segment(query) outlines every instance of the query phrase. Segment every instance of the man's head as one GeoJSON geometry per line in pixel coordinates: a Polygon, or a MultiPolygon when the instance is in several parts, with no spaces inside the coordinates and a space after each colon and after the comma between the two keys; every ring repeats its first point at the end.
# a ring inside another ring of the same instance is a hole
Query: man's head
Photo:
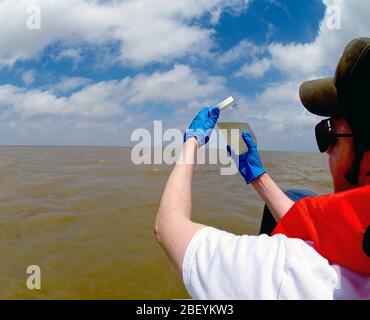
{"type": "Polygon", "coordinates": [[[316,136],[320,151],[328,153],[330,167],[333,178],[335,191],[346,190],[358,186],[370,184],[370,61],[370,38],[360,38],[352,41],[346,48],[338,64],[335,77],[307,82],[303,83],[300,90],[300,95],[303,105],[311,112],[320,116],[331,117],[316,126],[316,136]]]}

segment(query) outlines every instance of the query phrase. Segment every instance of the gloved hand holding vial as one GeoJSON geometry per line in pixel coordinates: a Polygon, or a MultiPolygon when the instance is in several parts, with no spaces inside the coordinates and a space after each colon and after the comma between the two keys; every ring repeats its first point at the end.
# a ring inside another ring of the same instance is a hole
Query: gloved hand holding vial
{"type": "Polygon", "coordinates": [[[238,105],[237,105],[232,97],[231,97],[218,104],[221,110],[220,121],[217,125],[227,141],[227,150],[229,154],[235,162],[240,172],[247,184],[249,184],[266,172],[263,166],[256,144],[256,138],[249,124],[244,121],[239,111],[238,105]]]}
{"type": "Polygon", "coordinates": [[[256,137],[252,129],[248,123],[242,119],[245,119],[241,114],[240,110],[238,105],[232,97],[230,97],[217,105],[220,107],[221,112],[219,121],[217,125],[227,142],[236,155],[240,155],[248,151],[248,149],[242,138],[242,133],[246,131],[250,133],[255,143],[257,143],[256,137]]]}

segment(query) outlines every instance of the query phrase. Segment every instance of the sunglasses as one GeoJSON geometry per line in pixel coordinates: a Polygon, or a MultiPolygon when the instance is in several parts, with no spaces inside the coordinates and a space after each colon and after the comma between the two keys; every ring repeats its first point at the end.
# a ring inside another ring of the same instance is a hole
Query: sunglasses
{"type": "Polygon", "coordinates": [[[318,146],[321,153],[323,153],[327,151],[331,145],[335,145],[337,136],[338,137],[353,137],[353,134],[335,134],[333,129],[332,118],[330,118],[320,122],[316,127],[315,129],[315,133],[318,146]]]}

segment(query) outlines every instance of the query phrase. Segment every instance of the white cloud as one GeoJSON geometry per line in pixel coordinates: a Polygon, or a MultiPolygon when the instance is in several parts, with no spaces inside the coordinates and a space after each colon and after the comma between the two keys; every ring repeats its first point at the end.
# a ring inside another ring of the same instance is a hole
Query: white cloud
{"type": "Polygon", "coordinates": [[[329,76],[333,76],[341,54],[348,42],[357,37],[369,36],[370,32],[370,7],[366,1],[322,0],[326,7],[337,5],[341,10],[341,30],[334,30],[327,28],[327,14],[319,24],[317,36],[311,43],[272,43],[266,46],[262,45],[259,49],[263,52],[250,62],[250,58],[246,57],[247,62],[236,74],[251,77],[262,77],[271,68],[281,72],[283,79],[276,83],[267,83],[265,89],[254,97],[249,99],[247,104],[253,116],[252,120],[266,147],[274,149],[285,148],[291,149],[293,145],[297,149],[304,148],[298,144],[301,136],[305,147],[308,143],[314,146],[314,137],[313,130],[315,123],[319,122],[319,117],[306,112],[299,99],[299,87],[302,82],[311,79],[329,76]]]}
{"type": "Polygon", "coordinates": [[[319,117],[308,113],[300,103],[298,92],[299,84],[294,81],[288,81],[270,85],[264,90],[253,98],[242,98],[239,104],[243,120],[249,123],[254,130],[258,138],[259,143],[262,149],[273,150],[292,150],[296,151],[315,150],[314,133],[314,125],[319,122],[319,117]]]}
{"type": "Polygon", "coordinates": [[[65,113],[64,109],[65,99],[56,97],[51,93],[47,91],[29,90],[10,85],[0,86],[0,107],[5,109],[8,113],[8,108],[17,113],[25,117],[29,117],[35,115],[40,115],[61,114],[65,113]]]}
{"type": "Polygon", "coordinates": [[[237,77],[250,77],[255,78],[263,76],[270,67],[271,65],[271,61],[266,58],[262,58],[264,59],[257,60],[249,64],[244,65],[236,74],[237,77]]]}
{"type": "Polygon", "coordinates": [[[249,58],[255,59],[261,54],[265,52],[267,50],[263,46],[259,46],[247,40],[242,40],[235,46],[227,51],[223,53],[219,56],[218,61],[221,65],[236,62],[241,59],[251,59],[249,58]]]}
{"type": "Polygon", "coordinates": [[[129,84],[130,92],[130,102],[136,104],[141,104],[152,101],[157,102],[164,102],[177,103],[188,102],[200,97],[206,97],[224,91],[225,79],[221,77],[216,77],[208,76],[193,72],[188,66],[180,65],[176,65],[173,69],[167,72],[156,72],[150,75],[139,75],[129,84]]]}
{"type": "MultiPolygon", "coordinates": [[[[370,35],[370,24],[368,18],[370,15],[370,7],[366,1],[351,2],[342,0],[322,0],[327,9],[331,6],[338,6],[341,10],[341,30],[329,29],[327,25],[327,19],[331,17],[326,14],[320,23],[317,36],[314,41],[307,43],[272,43],[266,47],[265,45],[259,47],[260,51],[268,50],[269,62],[265,57],[257,59],[251,64],[247,64],[238,72],[242,75],[244,70],[249,75],[250,71],[255,76],[263,75],[267,68],[274,68],[280,71],[290,79],[301,80],[321,76],[334,75],[335,68],[341,54],[346,44],[354,38],[370,35]]],[[[238,51],[239,45],[231,51],[238,51]]],[[[280,2],[271,1],[271,3],[277,4],[280,2]]],[[[258,48],[252,49],[258,53],[258,48]]],[[[240,43],[249,43],[245,40],[240,43]]]]}
{"type": "Polygon", "coordinates": [[[263,91],[256,96],[256,100],[259,106],[267,108],[276,108],[277,106],[282,107],[280,104],[291,104],[299,102],[299,97],[298,92],[299,88],[299,84],[293,81],[284,82],[270,85],[263,91]]]}
{"type": "Polygon", "coordinates": [[[172,70],[150,74],[140,74],[133,78],[127,77],[120,80],[105,81],[91,84],[89,79],[81,78],[65,78],[55,87],[60,91],[69,91],[82,86],[80,90],[68,96],[58,96],[51,90],[40,90],[36,89],[30,90],[10,85],[0,85],[0,107],[8,113],[9,109],[23,119],[40,119],[44,117],[76,117],[81,119],[102,120],[118,115],[122,117],[130,117],[126,112],[128,108],[135,113],[135,108],[147,104],[156,104],[163,103],[172,105],[172,111],[182,103],[188,103],[195,99],[204,98],[224,92],[224,79],[220,77],[214,77],[192,71],[188,66],[176,65],[172,70]]]}
{"type": "Polygon", "coordinates": [[[194,0],[140,0],[94,1],[74,0],[64,1],[34,0],[31,4],[41,7],[41,30],[27,30],[26,25],[28,17],[26,11],[29,1],[25,0],[1,0],[0,5],[0,19],[5,27],[0,30],[0,65],[12,64],[19,59],[30,59],[35,57],[43,51],[46,47],[55,43],[61,43],[66,49],[61,56],[77,58],[81,56],[76,47],[83,43],[101,46],[114,42],[118,43],[120,47],[119,57],[121,61],[138,65],[142,65],[153,62],[168,62],[173,59],[194,54],[206,54],[212,45],[212,29],[204,28],[192,22],[207,13],[221,12],[227,10],[238,13],[246,9],[248,0],[206,0],[202,1],[194,0]]]}
{"type": "Polygon", "coordinates": [[[88,79],[72,78],[65,78],[57,85],[59,92],[54,86],[46,90],[36,89],[29,89],[12,85],[0,85],[0,122],[3,134],[0,143],[24,144],[121,145],[130,144],[129,138],[133,129],[140,128],[152,129],[153,120],[163,120],[165,126],[183,128],[185,122],[190,121],[196,111],[206,102],[214,103],[226,96],[225,79],[220,77],[213,77],[201,72],[193,71],[190,67],[183,65],[177,65],[171,70],[149,74],[140,74],[134,77],[126,77],[120,80],[103,81],[96,83],[89,83],[88,79]],[[75,92],[76,88],[77,84],[83,86],[75,92]],[[64,96],[57,95],[64,90],[64,96]]]}
{"type": "Polygon", "coordinates": [[[332,5],[340,7],[341,13],[341,30],[327,28],[327,19],[331,17],[326,15],[320,23],[317,37],[313,42],[307,43],[290,43],[286,44],[278,43],[273,43],[268,46],[268,50],[271,57],[271,67],[275,68],[290,77],[299,78],[311,77],[330,74],[333,75],[335,67],[346,44],[354,38],[370,35],[370,24],[368,18],[370,15],[370,7],[366,1],[359,1],[353,2],[341,0],[322,0],[328,9],[332,5]]]}
{"type": "Polygon", "coordinates": [[[60,92],[68,92],[83,87],[92,82],[92,80],[87,78],[81,77],[62,77],[61,81],[54,86],[55,89],[60,92]]]}
{"type": "Polygon", "coordinates": [[[81,49],[71,48],[67,49],[64,49],[57,54],[56,60],[69,59],[71,59],[78,62],[81,61],[82,57],[81,56],[81,49]]]}
{"type": "Polygon", "coordinates": [[[24,72],[23,72],[21,76],[22,80],[26,86],[32,85],[34,83],[35,79],[35,71],[33,70],[28,70],[24,72]]]}
{"type": "Polygon", "coordinates": [[[73,62],[74,68],[75,69],[77,69],[78,65],[83,61],[83,56],[82,49],[80,48],[70,48],[66,49],[61,49],[61,51],[57,52],[57,54],[53,57],[51,57],[57,61],[65,60],[69,60],[73,62]]]}
{"type": "Polygon", "coordinates": [[[309,44],[290,44],[286,45],[280,44],[273,44],[269,46],[269,52],[272,57],[269,65],[279,70],[283,73],[293,77],[301,77],[310,75],[316,72],[320,72],[320,68],[328,65],[324,61],[324,55],[323,48],[317,45],[309,44]]]}
{"type": "MultiPolygon", "coordinates": [[[[154,62],[162,62],[171,65],[180,58],[203,55],[207,57],[210,48],[215,49],[213,26],[204,27],[198,22],[206,16],[212,24],[217,24],[224,13],[238,14],[244,11],[248,1],[194,0],[153,0],[89,1],[77,0],[61,1],[33,0],[42,8],[42,30],[29,31],[25,29],[26,12],[24,7],[30,2],[25,0],[1,0],[0,5],[0,18],[7,27],[0,30],[0,66],[20,60],[36,58],[49,45],[56,44],[59,49],[54,59],[70,59],[77,65],[86,56],[84,50],[94,48],[104,59],[105,49],[114,43],[118,48],[117,55],[106,59],[140,66],[154,62]]],[[[183,121],[188,121],[202,105],[214,103],[230,94],[225,87],[226,80],[221,77],[213,77],[179,63],[169,70],[137,75],[119,80],[105,81],[93,84],[83,78],[63,78],[61,82],[47,90],[35,89],[31,90],[9,85],[0,86],[0,118],[3,123],[19,130],[20,124],[31,123],[35,130],[52,130],[66,123],[73,125],[82,130],[117,130],[109,121],[117,119],[126,126],[149,122],[156,115],[167,117],[174,126],[183,121]]],[[[341,52],[346,44],[353,38],[370,35],[370,8],[366,1],[322,0],[325,5],[339,5],[342,10],[342,30],[328,30],[325,20],[321,21],[315,40],[309,43],[274,43],[258,45],[246,39],[214,60],[223,67],[242,60],[245,65],[235,74],[252,78],[263,77],[269,69],[280,71],[283,78],[280,82],[266,84],[265,88],[253,97],[239,97],[247,107],[247,117],[260,135],[264,146],[276,149],[292,146],[300,147],[299,136],[307,143],[307,137],[313,137],[313,126],[318,118],[308,114],[301,105],[298,95],[298,88],[301,82],[311,78],[332,75],[341,52]]],[[[33,80],[25,75],[24,82],[30,84],[33,80]]]]}

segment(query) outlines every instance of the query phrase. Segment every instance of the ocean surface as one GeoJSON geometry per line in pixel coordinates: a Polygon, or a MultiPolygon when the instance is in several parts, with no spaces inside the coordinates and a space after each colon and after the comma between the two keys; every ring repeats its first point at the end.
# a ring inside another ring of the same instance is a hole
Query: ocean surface
{"type": "MultiPolygon", "coordinates": [[[[131,161],[131,150],[127,148],[55,147],[0,147],[0,299],[185,299],[189,297],[179,277],[156,242],[153,233],[154,220],[164,185],[172,167],[165,165],[148,165],[136,166],[131,161]],[[26,270],[29,265],[38,265],[41,269],[41,290],[29,290],[26,285],[27,275],[26,270]]],[[[193,215],[195,221],[238,234],[258,234],[263,204],[253,189],[245,185],[239,176],[220,176],[220,169],[217,165],[197,167],[194,180],[193,215]]],[[[321,154],[300,153],[263,152],[262,157],[269,173],[282,188],[307,188],[320,194],[332,192],[332,187],[326,156],[321,154]]]]}

